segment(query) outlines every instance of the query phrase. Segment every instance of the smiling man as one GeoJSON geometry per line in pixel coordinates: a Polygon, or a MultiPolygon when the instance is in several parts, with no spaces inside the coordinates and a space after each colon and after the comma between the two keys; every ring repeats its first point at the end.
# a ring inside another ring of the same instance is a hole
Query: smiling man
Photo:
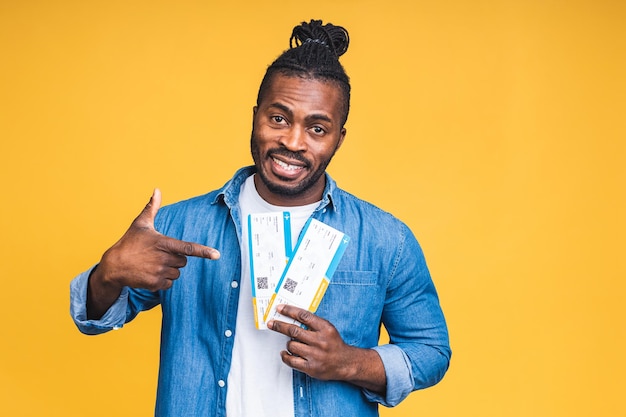
{"type": "Polygon", "coordinates": [[[326,183],[324,175],[327,166],[344,139],[346,132],[343,123],[341,92],[333,83],[327,81],[297,76],[289,76],[278,73],[272,77],[270,86],[254,108],[254,120],[251,144],[251,149],[257,172],[254,182],[257,190],[263,199],[272,204],[282,206],[301,206],[319,201],[326,183]]]}
{"type": "Polygon", "coordinates": [[[341,27],[312,20],[294,28],[290,47],[268,69],[261,84],[253,116],[251,147],[254,166],[242,168],[221,189],[161,209],[158,189],[122,238],[102,255],[100,263],[71,281],[71,313],[82,333],[97,334],[121,327],[142,311],[160,305],[163,313],[159,380],[155,415],[160,416],[378,416],[378,405],[395,406],[411,392],[438,383],[449,366],[450,350],[445,320],[421,250],[411,231],[396,218],[338,188],[325,169],[345,139],[351,84],[338,58],[348,49],[348,32],[341,27]],[[287,211],[291,214],[291,242],[295,242],[309,217],[346,233],[352,239],[315,314],[290,305],[278,306],[279,313],[302,323],[303,327],[271,319],[263,331],[255,327],[249,254],[248,214],[287,211]],[[384,324],[390,337],[389,343],[379,345],[380,326],[384,324]]]}

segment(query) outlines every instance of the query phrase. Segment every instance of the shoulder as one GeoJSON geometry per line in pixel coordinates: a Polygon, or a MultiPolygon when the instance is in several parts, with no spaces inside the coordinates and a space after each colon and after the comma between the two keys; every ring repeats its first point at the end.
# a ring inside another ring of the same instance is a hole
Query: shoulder
{"type": "Polygon", "coordinates": [[[387,253],[391,256],[404,248],[408,244],[412,246],[418,244],[415,235],[405,223],[389,212],[342,189],[336,189],[333,193],[333,209],[323,218],[331,225],[358,241],[355,245],[361,252],[364,245],[382,253],[387,253]]]}
{"type": "Polygon", "coordinates": [[[357,220],[365,226],[370,225],[378,229],[382,227],[387,227],[400,230],[408,229],[405,223],[389,212],[384,210],[370,202],[362,199],[342,189],[337,188],[333,194],[333,204],[342,217],[348,217],[357,220]]]}

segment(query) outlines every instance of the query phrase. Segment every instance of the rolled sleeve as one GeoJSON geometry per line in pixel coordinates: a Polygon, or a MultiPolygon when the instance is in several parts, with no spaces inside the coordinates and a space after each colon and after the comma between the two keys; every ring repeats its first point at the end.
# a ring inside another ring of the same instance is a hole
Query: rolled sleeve
{"type": "Polygon", "coordinates": [[[388,407],[392,407],[397,405],[413,391],[414,385],[411,364],[405,352],[398,346],[388,344],[379,346],[373,348],[380,356],[385,369],[386,379],[386,392],[384,396],[365,389],[363,390],[364,394],[369,401],[376,402],[388,407]]]}
{"type": "Polygon", "coordinates": [[[70,287],[70,313],[74,322],[80,331],[85,334],[94,335],[103,333],[123,327],[126,320],[129,294],[128,288],[125,287],[116,301],[99,320],[91,320],[87,319],[87,290],[89,277],[95,266],[83,273],[82,273],[72,280],[70,287]]]}

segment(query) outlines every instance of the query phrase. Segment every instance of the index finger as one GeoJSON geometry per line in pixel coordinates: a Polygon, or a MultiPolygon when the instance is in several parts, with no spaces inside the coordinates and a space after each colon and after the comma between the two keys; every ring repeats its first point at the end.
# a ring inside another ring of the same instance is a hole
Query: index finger
{"type": "Polygon", "coordinates": [[[305,309],[293,305],[283,304],[277,307],[276,311],[280,314],[296,320],[307,327],[308,329],[313,330],[319,329],[321,325],[325,320],[305,309]]]}
{"type": "Polygon", "coordinates": [[[162,247],[162,249],[168,252],[187,256],[191,256],[215,260],[219,259],[220,255],[219,251],[213,248],[195,243],[183,241],[165,236],[163,236],[159,243],[162,247]]]}

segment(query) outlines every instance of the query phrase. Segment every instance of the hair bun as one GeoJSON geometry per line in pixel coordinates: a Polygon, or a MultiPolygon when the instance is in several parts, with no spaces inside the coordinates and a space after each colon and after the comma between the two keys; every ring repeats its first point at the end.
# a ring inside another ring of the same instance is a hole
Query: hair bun
{"type": "Polygon", "coordinates": [[[349,36],[347,30],[340,26],[336,26],[330,23],[325,24],[320,20],[312,20],[308,23],[303,21],[299,26],[294,27],[290,40],[290,47],[294,48],[309,42],[319,43],[327,47],[338,57],[342,55],[347,51],[349,43],[349,36]]]}

